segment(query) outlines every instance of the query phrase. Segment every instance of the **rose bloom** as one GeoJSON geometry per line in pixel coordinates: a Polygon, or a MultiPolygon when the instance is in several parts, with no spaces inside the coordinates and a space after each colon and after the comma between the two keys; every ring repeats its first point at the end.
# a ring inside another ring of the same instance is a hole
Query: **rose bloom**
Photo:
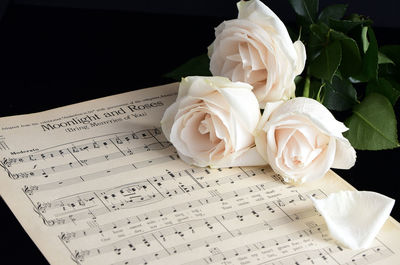
{"type": "Polygon", "coordinates": [[[256,131],[255,139],[257,150],[270,165],[275,172],[279,174],[288,182],[303,182],[313,180],[324,176],[327,171],[331,168],[348,169],[354,165],[356,158],[356,154],[354,149],[346,138],[342,137],[342,133],[347,130],[344,124],[336,120],[332,114],[321,104],[317,101],[309,98],[303,98],[299,97],[283,102],[279,102],[267,103],[256,131]]]}
{"type": "Polygon", "coordinates": [[[175,147],[181,159],[190,164],[201,166],[220,167],[261,165],[266,164],[255,148],[254,137],[253,133],[261,116],[258,103],[250,85],[239,82],[232,82],[228,79],[223,77],[205,77],[193,76],[182,79],[176,101],[165,112],[161,122],[162,129],[166,137],[175,147]]]}
{"type": "Polygon", "coordinates": [[[268,102],[288,99],[294,97],[295,87],[294,78],[302,72],[304,68],[306,57],[305,47],[301,41],[292,42],[285,26],[279,18],[266,6],[258,0],[248,1],[249,2],[242,1],[237,4],[239,12],[237,19],[225,21],[215,29],[216,40],[209,46],[210,70],[213,75],[223,76],[227,77],[233,81],[241,81],[251,84],[254,88],[254,92],[261,106],[268,102]]]}

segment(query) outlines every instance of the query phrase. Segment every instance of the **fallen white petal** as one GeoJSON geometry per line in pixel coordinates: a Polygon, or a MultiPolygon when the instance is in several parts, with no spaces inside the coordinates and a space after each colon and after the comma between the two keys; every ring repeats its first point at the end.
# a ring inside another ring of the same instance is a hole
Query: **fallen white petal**
{"type": "Polygon", "coordinates": [[[390,198],[375,192],[361,191],[342,191],[330,194],[327,198],[318,200],[311,198],[317,210],[324,218],[332,237],[346,247],[353,249],[360,249],[367,248],[371,243],[389,216],[395,201],[390,198]]]}

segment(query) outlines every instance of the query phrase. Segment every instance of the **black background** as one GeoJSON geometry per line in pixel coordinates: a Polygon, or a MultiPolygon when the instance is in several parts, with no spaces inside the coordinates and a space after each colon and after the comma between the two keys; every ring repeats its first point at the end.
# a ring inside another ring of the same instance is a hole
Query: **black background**
{"type": "MultiPolygon", "coordinates": [[[[36,112],[100,97],[171,82],[162,76],[190,58],[206,52],[206,47],[214,40],[214,28],[225,19],[230,19],[236,16],[235,1],[154,1],[150,4],[146,1],[92,1],[88,0],[72,1],[30,1],[26,0],[0,1],[0,117],[12,115],[36,112]]],[[[359,151],[356,165],[350,170],[335,170],[345,179],[358,189],[375,191],[396,199],[400,198],[397,183],[400,149],[375,152],[369,151],[359,151]]],[[[21,264],[25,263],[46,264],[46,261],[5,204],[0,200],[2,227],[6,227],[7,235],[1,235],[2,255],[14,260],[8,264],[21,264]]],[[[399,6],[393,1],[381,1],[378,7],[374,1],[350,1],[350,10],[369,15],[375,22],[375,29],[379,44],[400,44],[400,24],[396,14],[399,6]]],[[[294,21],[294,14],[286,1],[270,1],[269,6],[286,22],[290,23],[294,21]]],[[[400,221],[400,206],[396,204],[391,216],[400,221]]],[[[321,1],[322,6],[328,3],[338,3],[338,1],[321,1]]],[[[395,107],[399,119],[399,102],[395,107]]]]}

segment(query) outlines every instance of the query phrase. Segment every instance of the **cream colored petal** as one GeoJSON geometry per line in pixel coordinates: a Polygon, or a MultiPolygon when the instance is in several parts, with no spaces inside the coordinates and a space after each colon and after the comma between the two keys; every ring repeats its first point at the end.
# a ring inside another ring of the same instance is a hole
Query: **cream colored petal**
{"type": "Polygon", "coordinates": [[[273,102],[269,102],[264,105],[265,106],[259,106],[264,109],[264,111],[258,125],[259,130],[260,129],[264,127],[270,118],[272,113],[277,109],[283,104],[286,103],[283,101],[277,101],[273,102]]]}
{"type": "Polygon", "coordinates": [[[170,141],[170,136],[172,127],[175,120],[175,115],[176,115],[178,111],[179,105],[177,102],[175,102],[167,108],[164,113],[161,122],[161,127],[164,134],[168,141],[170,141]]]}
{"type": "Polygon", "coordinates": [[[203,97],[210,94],[211,93],[215,92],[215,87],[214,87],[209,83],[212,82],[213,77],[193,76],[189,76],[182,79],[181,83],[189,86],[187,89],[187,94],[188,96],[197,97],[203,97]]]}
{"type": "Polygon", "coordinates": [[[302,183],[315,180],[324,176],[331,166],[333,162],[334,158],[335,150],[335,140],[332,136],[331,141],[325,150],[311,163],[303,167],[292,170],[286,167],[279,159],[280,158],[275,157],[273,153],[268,152],[268,160],[270,164],[274,171],[278,173],[284,178],[286,182],[292,183],[302,183]]]}
{"type": "Polygon", "coordinates": [[[253,136],[254,131],[250,131],[250,128],[245,125],[241,120],[232,113],[231,114],[231,119],[232,123],[230,137],[234,151],[240,151],[254,145],[254,134],[253,136]]]}
{"type": "Polygon", "coordinates": [[[206,164],[208,163],[202,162],[204,163],[200,162],[197,162],[197,163],[190,157],[183,154],[178,150],[177,151],[178,155],[180,159],[181,159],[186,163],[190,165],[194,165],[203,167],[208,165],[206,164]]]}
{"type": "Polygon", "coordinates": [[[252,70],[261,70],[265,69],[265,66],[261,58],[262,57],[268,56],[268,54],[262,54],[260,50],[256,47],[252,45],[248,45],[250,58],[251,58],[251,66],[252,70]]]}
{"type": "Polygon", "coordinates": [[[246,79],[248,83],[253,84],[260,82],[265,82],[266,78],[268,74],[268,72],[264,69],[260,70],[248,70],[246,73],[246,79]]]}
{"type": "Polygon", "coordinates": [[[242,61],[242,60],[239,54],[235,54],[231,55],[228,55],[226,58],[231,61],[236,62],[237,62],[241,63],[242,61]]]}
{"type": "Polygon", "coordinates": [[[266,165],[267,163],[263,158],[257,151],[255,147],[253,147],[240,152],[238,152],[233,155],[209,166],[213,168],[226,167],[247,166],[259,166],[266,165]]]}
{"type": "Polygon", "coordinates": [[[277,147],[278,147],[277,154],[275,154],[279,157],[281,157],[283,152],[286,148],[287,145],[292,135],[297,131],[290,128],[286,128],[282,129],[281,128],[275,130],[275,134],[274,134],[277,147]]]}
{"type": "Polygon", "coordinates": [[[299,75],[304,69],[305,64],[306,60],[306,52],[304,44],[299,40],[295,42],[293,44],[297,54],[297,62],[295,66],[295,75],[299,75]]]}
{"type": "Polygon", "coordinates": [[[204,120],[205,113],[195,112],[187,121],[184,126],[180,132],[180,138],[186,145],[191,154],[197,154],[197,153],[210,150],[213,146],[213,144],[209,139],[208,135],[200,133],[199,129],[202,120],[204,120]]]}
{"type": "Polygon", "coordinates": [[[376,236],[383,225],[389,216],[395,201],[390,198],[375,192],[361,191],[342,191],[330,194],[327,198],[318,200],[311,198],[316,208],[324,218],[332,237],[340,243],[349,248],[354,249],[363,249],[368,247],[376,236]]]}
{"type": "Polygon", "coordinates": [[[248,132],[253,133],[261,116],[257,99],[253,93],[247,88],[238,88],[240,87],[230,88],[228,87],[219,89],[220,92],[231,107],[231,110],[242,124],[246,127],[248,132]]]}
{"type": "Polygon", "coordinates": [[[255,136],[255,140],[256,148],[258,152],[267,163],[268,163],[267,152],[267,136],[265,132],[261,130],[256,130],[255,136]]]}
{"type": "Polygon", "coordinates": [[[229,76],[231,76],[231,80],[234,82],[240,81],[244,81],[245,78],[242,64],[237,64],[233,70],[232,74],[229,76]]]}
{"type": "Polygon", "coordinates": [[[302,167],[307,164],[308,159],[309,155],[313,152],[313,148],[308,143],[303,134],[302,134],[295,130],[291,130],[294,131],[294,132],[287,143],[285,148],[287,151],[286,156],[292,164],[291,163],[291,168],[295,168],[299,166],[302,167]]]}
{"type": "Polygon", "coordinates": [[[249,66],[251,66],[251,59],[249,51],[248,43],[246,42],[241,42],[243,43],[239,43],[239,52],[241,60],[240,61],[243,65],[244,67],[249,66]]]}
{"type": "Polygon", "coordinates": [[[343,137],[342,132],[349,130],[343,123],[336,120],[332,114],[327,108],[317,101],[313,99],[302,97],[298,97],[287,101],[272,114],[270,118],[271,121],[277,120],[281,120],[287,116],[295,114],[300,114],[305,116],[309,118],[314,124],[328,135],[338,137],[343,137]]]}
{"type": "Polygon", "coordinates": [[[275,13],[260,1],[258,0],[245,1],[241,0],[237,5],[239,11],[238,18],[241,19],[249,20],[266,28],[273,28],[273,32],[278,36],[277,41],[281,42],[281,47],[287,55],[294,63],[297,55],[287,30],[284,24],[275,13]]]}
{"type": "Polygon", "coordinates": [[[212,123],[213,121],[214,132],[217,138],[226,140],[224,139],[228,138],[229,132],[227,127],[217,115],[211,115],[212,123]]]}
{"type": "Polygon", "coordinates": [[[346,138],[342,137],[343,138],[337,138],[336,141],[336,148],[335,159],[333,163],[332,168],[344,169],[348,169],[354,166],[354,165],[356,161],[356,152],[354,148],[352,147],[350,143],[346,138]]]}

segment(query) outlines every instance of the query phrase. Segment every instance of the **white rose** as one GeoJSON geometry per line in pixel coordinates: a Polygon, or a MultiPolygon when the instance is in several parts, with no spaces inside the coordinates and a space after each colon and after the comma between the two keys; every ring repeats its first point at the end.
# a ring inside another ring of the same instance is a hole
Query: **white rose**
{"type": "Polygon", "coordinates": [[[295,87],[294,78],[302,72],[304,68],[306,57],[305,47],[301,41],[292,42],[285,26],[279,18],[266,6],[261,2],[257,0],[251,1],[242,1],[237,4],[239,12],[237,19],[225,21],[217,27],[215,32],[216,38],[209,48],[210,66],[210,70],[213,75],[223,76],[227,77],[233,81],[239,81],[251,84],[254,88],[254,92],[260,104],[263,105],[268,102],[288,99],[294,97],[295,87]]]}
{"type": "Polygon", "coordinates": [[[313,180],[322,177],[331,168],[348,169],[354,165],[356,158],[356,154],[354,149],[346,138],[342,137],[342,132],[348,130],[343,123],[337,121],[331,113],[321,104],[314,99],[300,97],[284,102],[279,102],[267,103],[255,134],[256,147],[259,152],[270,165],[275,172],[280,174],[287,182],[303,182],[313,180]]]}
{"type": "Polygon", "coordinates": [[[250,85],[239,82],[232,82],[228,79],[223,77],[205,77],[193,76],[183,78],[180,84],[177,99],[165,112],[161,122],[162,129],[166,137],[176,148],[181,159],[190,164],[201,166],[221,167],[262,165],[266,164],[255,148],[254,137],[253,133],[261,116],[258,103],[250,85]]]}

